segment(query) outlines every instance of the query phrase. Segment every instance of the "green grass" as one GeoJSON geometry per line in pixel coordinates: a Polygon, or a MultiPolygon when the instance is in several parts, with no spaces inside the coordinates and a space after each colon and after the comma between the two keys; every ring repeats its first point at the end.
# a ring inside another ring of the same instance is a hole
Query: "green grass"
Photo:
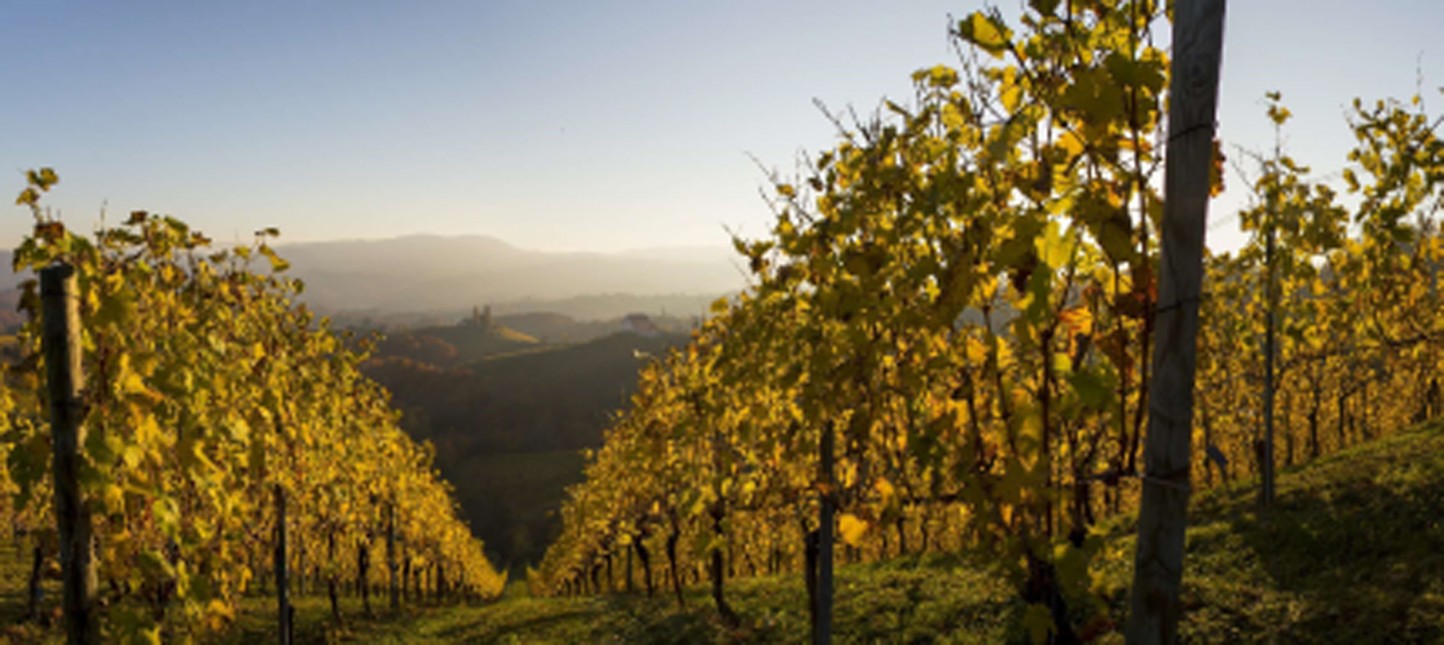
{"type": "MultiPolygon", "coordinates": [[[[1261,513],[1255,501],[1257,489],[1250,481],[1200,496],[1193,508],[1186,545],[1183,638],[1189,642],[1287,642],[1291,643],[1444,642],[1444,532],[1439,511],[1444,507],[1444,428],[1435,422],[1289,470],[1280,477],[1276,507],[1261,513]]],[[[1121,621],[1131,563],[1133,523],[1115,525],[1109,547],[1119,556],[1107,561],[1101,572],[1105,593],[1121,621]]]]}
{"type": "MultiPolygon", "coordinates": [[[[1432,423],[1282,473],[1277,506],[1260,514],[1252,481],[1199,494],[1191,511],[1184,588],[1183,641],[1205,643],[1399,643],[1444,642],[1444,532],[1438,510],[1444,506],[1444,426],[1432,423]]],[[[304,596],[297,602],[299,642],[653,643],[803,642],[807,636],[805,593],[798,575],[728,581],[727,596],[746,624],[735,632],[722,627],[703,588],[689,589],[683,611],[661,589],[657,598],[621,594],[591,598],[533,598],[515,581],[502,601],[482,606],[410,608],[400,615],[360,621],[358,600],[346,598],[347,626],[331,627],[324,597],[304,596]]],[[[990,643],[1023,641],[1021,605],[1012,589],[980,562],[957,556],[930,555],[839,568],[836,617],[838,643],[990,643]]],[[[1105,555],[1094,568],[1094,589],[1115,624],[1123,623],[1132,565],[1134,523],[1122,517],[1101,527],[1105,555]]],[[[222,642],[237,643],[272,641],[271,598],[247,599],[237,624],[222,642]]],[[[22,608],[20,553],[1,552],[0,620],[14,621],[22,608]]],[[[55,637],[55,633],[30,626],[0,632],[17,643],[55,637]]],[[[1120,633],[1102,633],[1098,642],[1122,642],[1120,633]]]]}
{"type": "MultiPolygon", "coordinates": [[[[347,641],[393,643],[432,642],[529,643],[698,643],[719,642],[766,643],[806,641],[808,634],[804,587],[796,576],[738,580],[728,585],[728,598],[748,622],[741,630],[729,631],[716,620],[710,599],[700,587],[686,592],[687,609],[678,612],[674,598],[660,590],[656,598],[622,594],[584,598],[537,598],[528,596],[520,582],[509,588],[506,599],[490,605],[423,609],[389,621],[355,622],[345,634],[330,633],[347,641]]],[[[837,622],[847,627],[848,642],[937,642],[982,643],[1000,642],[1018,620],[1010,591],[994,577],[939,557],[846,567],[839,578],[837,622]],[[939,627],[947,630],[947,638],[938,642],[939,627]]],[[[250,617],[242,620],[242,631],[229,643],[267,639],[269,623],[250,617]]],[[[305,634],[313,639],[327,636],[316,628],[325,621],[325,604],[317,604],[298,621],[309,626],[305,634]]]]}

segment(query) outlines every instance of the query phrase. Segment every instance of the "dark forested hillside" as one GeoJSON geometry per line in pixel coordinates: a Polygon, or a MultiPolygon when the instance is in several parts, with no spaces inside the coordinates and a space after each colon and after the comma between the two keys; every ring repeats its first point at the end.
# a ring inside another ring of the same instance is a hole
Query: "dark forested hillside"
{"type": "Polygon", "coordinates": [[[366,363],[365,371],[392,392],[394,405],[403,412],[402,426],[417,440],[430,440],[437,446],[437,465],[455,487],[465,515],[499,562],[515,564],[535,560],[555,527],[554,511],[559,505],[565,485],[581,480],[580,449],[600,446],[602,430],[634,389],[638,370],[645,360],[687,340],[683,334],[645,335],[623,331],[575,345],[544,345],[505,328],[485,333],[483,323],[391,335],[379,345],[379,355],[366,363]],[[467,361],[457,357],[484,353],[485,357],[467,361]]]}
{"type": "Polygon", "coordinates": [[[643,336],[623,332],[579,345],[524,348],[518,352],[455,365],[440,365],[402,356],[381,356],[368,362],[366,371],[393,392],[393,403],[404,412],[403,426],[417,438],[433,440],[442,454],[457,451],[516,452],[581,448],[600,445],[600,431],[611,412],[619,408],[634,386],[637,371],[644,358],[637,353],[655,355],[686,339],[678,335],[643,336]]]}

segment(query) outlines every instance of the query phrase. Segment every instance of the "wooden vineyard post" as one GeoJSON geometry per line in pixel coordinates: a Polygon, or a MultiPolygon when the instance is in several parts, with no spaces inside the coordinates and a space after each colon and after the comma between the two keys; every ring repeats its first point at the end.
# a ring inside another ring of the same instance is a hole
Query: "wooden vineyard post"
{"type": "MultiPolygon", "coordinates": [[[[1277,206],[1270,197],[1267,215],[1265,264],[1266,276],[1265,291],[1266,313],[1266,328],[1264,345],[1265,359],[1265,379],[1263,403],[1264,435],[1259,453],[1261,482],[1259,502],[1261,506],[1269,506],[1274,502],[1276,481],[1275,436],[1275,403],[1276,383],[1275,360],[1277,355],[1276,334],[1278,301],[1276,286],[1276,214],[1277,206]]],[[[1280,156],[1276,145],[1275,160],[1280,156]]]]}
{"type": "Polygon", "coordinates": [[[70,265],[61,263],[40,270],[43,332],[42,342],[47,369],[47,389],[51,421],[55,511],[58,528],[63,586],[63,610],[67,643],[99,643],[99,626],[96,611],[96,579],[93,566],[91,517],[85,506],[79,480],[80,448],[85,442],[84,415],[81,387],[84,381],[81,357],[81,337],[75,269],[70,265]]]}
{"type": "Polygon", "coordinates": [[[399,610],[398,567],[396,548],[395,517],[395,504],[392,502],[387,504],[387,564],[389,575],[389,590],[390,607],[393,613],[399,610]]]}
{"type": "Polygon", "coordinates": [[[363,614],[367,617],[373,617],[373,612],[370,601],[369,571],[370,567],[370,536],[366,535],[360,540],[357,547],[357,567],[355,589],[356,593],[360,595],[363,607],[363,614]]]}
{"type": "Polygon", "coordinates": [[[433,575],[434,597],[439,603],[445,599],[446,589],[446,581],[444,563],[438,562],[435,566],[435,574],[433,575]]]}
{"type": "Polygon", "coordinates": [[[825,645],[830,644],[833,597],[833,570],[835,505],[834,476],[834,425],[829,421],[823,425],[820,443],[820,480],[821,486],[818,534],[818,548],[815,619],[813,638],[814,645],[825,645]]]}
{"type": "Polygon", "coordinates": [[[403,600],[410,602],[414,598],[410,594],[408,586],[412,576],[412,564],[409,555],[403,555],[402,560],[402,565],[400,591],[403,600]]]}
{"type": "Polygon", "coordinates": [[[625,557],[625,571],[624,584],[625,592],[630,595],[634,593],[633,570],[633,549],[628,545],[624,545],[625,557]]]}
{"type": "Polygon", "coordinates": [[[289,645],[292,641],[292,633],[291,614],[289,602],[289,590],[287,548],[287,527],[285,491],[278,483],[274,489],[274,500],[276,512],[276,539],[274,564],[277,593],[278,631],[280,645],[289,645]]]}
{"type": "Polygon", "coordinates": [[[1177,0],[1174,11],[1172,72],[1165,177],[1165,201],[1162,228],[1153,371],[1134,577],[1126,633],[1129,644],[1177,643],[1181,613],[1180,593],[1186,529],[1199,301],[1202,292],[1203,256],[1225,9],[1225,0],[1177,0]]]}

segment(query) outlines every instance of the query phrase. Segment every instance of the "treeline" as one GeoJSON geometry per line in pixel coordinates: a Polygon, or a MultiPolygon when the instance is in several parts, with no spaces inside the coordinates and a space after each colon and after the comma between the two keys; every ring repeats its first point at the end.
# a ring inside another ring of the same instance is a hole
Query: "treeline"
{"type": "MultiPolygon", "coordinates": [[[[918,71],[911,105],[892,103],[869,121],[833,116],[842,138],[836,147],[805,161],[795,180],[774,179],[775,226],[768,238],[735,242],[753,270],[753,284],[735,300],[721,301],[688,346],[652,363],[561,510],[565,528],[529,581],[535,591],[568,594],[672,588],[680,605],[683,585],[707,580],[722,620],[737,623],[723,590],[731,577],[798,571],[806,580],[814,626],[826,630],[832,558],[855,562],[938,549],[990,554],[1027,604],[1024,623],[1034,636],[1070,642],[1107,610],[1089,590],[1099,520],[1136,509],[1142,479],[1182,489],[1257,474],[1273,453],[1262,418],[1269,409],[1286,464],[1315,457],[1438,411],[1441,335],[1438,277],[1444,245],[1434,219],[1444,181],[1444,149],[1423,109],[1390,101],[1355,106],[1349,121],[1357,140],[1345,179],[1359,203],[1351,208],[1282,151],[1243,164],[1256,203],[1240,215],[1253,239],[1239,253],[1209,255],[1201,302],[1159,303],[1157,287],[1169,56],[1154,43],[1154,27],[1168,20],[1163,2],[1064,3],[1032,0],[1014,30],[995,12],[974,12],[953,30],[961,64],[918,71]],[[1143,473],[1141,451],[1150,408],[1151,357],[1160,307],[1199,306],[1193,473],[1143,473]],[[1275,342],[1266,343],[1269,316],[1278,323],[1275,342]]],[[[1221,191],[1227,162],[1215,142],[1212,191],[1221,191]]],[[[1289,115],[1274,96],[1268,114],[1281,127],[1289,115]]]]}
{"type": "MultiPolygon", "coordinates": [[[[93,595],[86,599],[103,617],[104,639],[189,639],[226,628],[246,594],[275,594],[277,575],[290,575],[292,592],[326,593],[339,622],[338,595],[357,592],[371,612],[371,590],[390,589],[395,604],[400,594],[465,599],[494,598],[505,582],[482,554],[482,545],[459,518],[449,485],[435,472],[431,447],[416,444],[402,432],[386,391],[358,371],[366,352],[352,348],[295,300],[302,284],[283,275],[286,264],[267,244],[275,230],[261,231],[252,245],[221,249],[177,219],[141,212],[86,237],[74,234],[40,205],[40,196],[58,181],[53,171],[31,172],[18,202],[32,209],[36,227],[14,254],[17,273],[67,265],[75,275],[81,354],[80,516],[93,527],[93,595]],[[277,567],[280,507],[285,504],[285,567],[277,567]]],[[[35,279],[25,281],[21,307],[29,320],[18,336],[19,363],[5,367],[4,410],[6,517],[32,556],[30,612],[37,613],[42,565],[57,557],[51,427],[45,392],[46,359],[41,350],[46,323],[35,279]]]]}

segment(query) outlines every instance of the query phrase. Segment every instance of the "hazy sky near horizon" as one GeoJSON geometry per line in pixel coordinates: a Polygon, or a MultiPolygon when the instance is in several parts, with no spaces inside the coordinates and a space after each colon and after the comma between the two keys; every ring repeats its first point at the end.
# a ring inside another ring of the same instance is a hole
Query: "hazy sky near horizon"
{"type": "MultiPolygon", "coordinates": [[[[977,1],[658,1],[194,2],[31,2],[0,0],[8,30],[0,45],[0,76],[8,89],[0,106],[0,157],[5,195],[20,191],[26,167],[54,166],[62,182],[47,200],[74,226],[91,226],[105,203],[113,220],[140,208],[177,215],[224,242],[275,225],[292,241],[384,237],[414,233],[492,235],[530,249],[606,251],[676,245],[725,245],[727,227],[753,237],[765,234],[771,217],[757,190],[767,179],[755,163],[789,172],[799,152],[830,148],[835,132],[810,101],[868,112],[884,97],[908,98],[912,70],[956,61],[946,36],[948,21],[980,7],[977,1]]],[[[1287,148],[1321,175],[1337,173],[1352,142],[1343,118],[1350,98],[1409,97],[1422,71],[1425,104],[1437,115],[1444,99],[1434,88],[1444,85],[1444,1],[1234,0],[1228,9],[1219,119],[1223,141],[1261,149],[1272,141],[1260,98],[1277,89],[1296,116],[1287,132],[1287,148]]],[[[1210,245],[1232,247],[1240,238],[1228,215],[1243,202],[1237,176],[1229,175],[1229,191],[1211,211],[1210,245]]],[[[18,206],[0,221],[0,246],[14,246],[30,224],[18,206]]],[[[1021,2],[998,3],[1007,12],[1021,2]]]]}

